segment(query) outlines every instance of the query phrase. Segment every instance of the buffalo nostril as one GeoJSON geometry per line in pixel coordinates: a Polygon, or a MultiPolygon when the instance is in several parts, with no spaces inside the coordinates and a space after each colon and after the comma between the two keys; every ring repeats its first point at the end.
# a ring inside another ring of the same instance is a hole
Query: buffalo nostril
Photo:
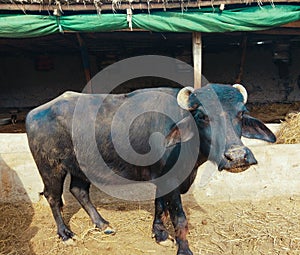
{"type": "Polygon", "coordinates": [[[222,161],[221,167],[218,169],[225,169],[229,171],[232,171],[232,169],[236,169],[232,172],[242,171],[246,170],[250,165],[253,165],[257,163],[257,162],[251,150],[244,146],[232,146],[224,152],[224,157],[222,161]]]}
{"type": "Polygon", "coordinates": [[[235,147],[228,149],[224,154],[224,156],[230,161],[243,161],[247,159],[248,157],[247,152],[244,147],[235,147]]]}
{"type": "Polygon", "coordinates": [[[226,158],[227,159],[231,161],[233,160],[233,156],[231,152],[225,152],[225,154],[224,154],[226,158]]]}
{"type": "Polygon", "coordinates": [[[246,154],[245,150],[241,149],[231,149],[226,152],[225,151],[225,156],[228,160],[232,161],[239,160],[247,158],[247,154],[246,154]]]}

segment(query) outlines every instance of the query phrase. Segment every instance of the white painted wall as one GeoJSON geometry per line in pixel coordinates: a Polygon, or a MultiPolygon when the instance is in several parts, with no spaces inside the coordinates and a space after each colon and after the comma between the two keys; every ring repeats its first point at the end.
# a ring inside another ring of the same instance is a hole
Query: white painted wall
{"type": "MultiPolygon", "coordinates": [[[[235,174],[224,171],[218,172],[214,166],[208,162],[200,167],[196,180],[190,191],[194,196],[197,201],[201,202],[237,200],[253,200],[283,195],[300,195],[300,144],[292,145],[273,145],[263,142],[255,140],[243,139],[245,144],[250,147],[258,161],[258,165],[253,166],[246,171],[242,173],[235,174]]],[[[36,203],[40,198],[39,194],[43,189],[43,185],[40,177],[28,147],[26,134],[0,134],[0,202],[24,201],[24,200],[36,203]]],[[[272,130],[276,130],[279,125],[268,125],[272,130]]]]}

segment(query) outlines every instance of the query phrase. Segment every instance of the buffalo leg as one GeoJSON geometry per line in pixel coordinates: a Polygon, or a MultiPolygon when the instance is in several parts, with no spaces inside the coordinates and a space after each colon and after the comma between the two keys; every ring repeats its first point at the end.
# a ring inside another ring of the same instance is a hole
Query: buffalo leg
{"type": "Polygon", "coordinates": [[[47,175],[46,177],[45,173],[49,173],[46,171],[42,171],[41,175],[43,179],[45,187],[43,193],[47,200],[50,206],[54,218],[57,226],[57,234],[61,237],[63,241],[65,241],[74,236],[74,234],[65,224],[62,217],[61,210],[63,205],[61,195],[62,197],[63,190],[63,186],[66,175],[66,171],[62,171],[57,174],[49,176],[47,175]]]}
{"type": "Polygon", "coordinates": [[[180,194],[178,190],[176,190],[167,195],[167,203],[170,216],[172,222],[175,230],[175,238],[178,246],[178,250],[177,255],[191,255],[193,254],[189,248],[188,242],[186,238],[186,236],[188,232],[188,224],[182,205],[181,198],[180,194]]]}
{"type": "Polygon", "coordinates": [[[88,214],[95,225],[98,229],[104,230],[109,224],[110,223],[105,220],[104,220],[98,212],[94,205],[91,203],[89,195],[90,182],[74,176],[71,176],[70,190],[71,192],[81,205],[88,214]]]}
{"type": "Polygon", "coordinates": [[[153,223],[153,229],[152,229],[156,242],[160,243],[168,239],[169,235],[164,225],[164,223],[167,217],[167,209],[164,198],[162,197],[160,197],[155,199],[155,215],[153,223]]]}

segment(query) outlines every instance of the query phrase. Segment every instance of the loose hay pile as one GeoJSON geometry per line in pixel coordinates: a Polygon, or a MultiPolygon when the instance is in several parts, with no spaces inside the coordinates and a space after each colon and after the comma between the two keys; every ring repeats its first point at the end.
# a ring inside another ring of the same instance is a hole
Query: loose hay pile
{"type": "Polygon", "coordinates": [[[278,123],[283,120],[284,120],[286,116],[290,113],[294,112],[298,112],[300,109],[300,102],[294,102],[290,103],[260,103],[262,104],[257,103],[253,104],[249,103],[247,106],[250,112],[250,115],[259,119],[267,123],[278,123]]]}
{"type": "Polygon", "coordinates": [[[276,135],[277,139],[277,143],[282,144],[295,144],[300,143],[300,112],[296,113],[292,113],[288,114],[284,122],[282,122],[278,131],[276,135]]]}
{"type": "Polygon", "coordinates": [[[16,204],[4,203],[0,205],[0,254],[8,254],[12,255],[16,254],[23,254],[27,255],[31,254],[30,249],[30,240],[32,236],[30,233],[31,230],[30,225],[31,224],[34,212],[32,205],[26,203],[22,204],[16,204]]]}

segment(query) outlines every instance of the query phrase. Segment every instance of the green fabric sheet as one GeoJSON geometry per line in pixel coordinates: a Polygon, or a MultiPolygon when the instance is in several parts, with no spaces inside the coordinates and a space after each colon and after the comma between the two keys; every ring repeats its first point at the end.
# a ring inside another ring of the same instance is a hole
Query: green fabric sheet
{"type": "Polygon", "coordinates": [[[56,17],[50,16],[36,15],[14,14],[4,14],[6,15],[0,14],[0,37],[11,38],[22,38],[42,36],[60,32],[57,24],[56,17]]]}
{"type": "Polygon", "coordinates": [[[156,12],[148,14],[133,15],[133,27],[146,29],[151,31],[170,32],[190,32],[194,31],[199,32],[221,32],[244,31],[255,31],[267,29],[298,20],[300,19],[300,6],[275,5],[275,7],[270,6],[260,7],[247,7],[229,10],[223,10],[222,12],[217,8],[213,9],[209,8],[205,8],[197,10],[190,10],[182,12],[175,12],[171,11],[163,12],[156,12]]]}
{"type": "MultiPolygon", "coordinates": [[[[253,7],[246,6],[242,8],[230,9],[221,11],[217,8],[188,9],[187,11],[153,11],[149,14],[133,13],[132,18],[132,27],[151,31],[164,32],[221,32],[244,31],[254,31],[268,29],[295,21],[300,20],[300,6],[296,5],[275,5],[275,7],[268,5],[261,7],[257,6],[253,7]]],[[[69,32],[99,32],[119,30],[129,28],[126,14],[87,14],[69,15],[58,17],[47,15],[13,14],[2,14],[0,17],[0,37],[5,38],[24,38],[42,36],[56,33],[69,32]]]]}
{"type": "Polygon", "coordinates": [[[88,14],[82,15],[78,15],[64,16],[60,17],[59,22],[61,26],[64,31],[83,32],[101,32],[119,30],[128,28],[128,25],[126,19],[127,18],[125,14],[88,14]]]}

